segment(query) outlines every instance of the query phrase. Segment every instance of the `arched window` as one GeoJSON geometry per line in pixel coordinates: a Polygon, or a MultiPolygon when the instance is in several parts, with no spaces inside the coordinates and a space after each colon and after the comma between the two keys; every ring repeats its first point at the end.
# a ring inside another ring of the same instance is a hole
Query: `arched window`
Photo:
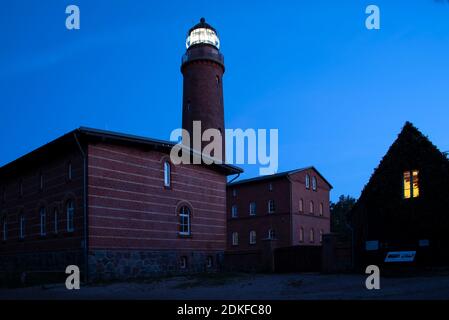
{"type": "Polygon", "coordinates": [[[190,209],[186,206],[182,206],[180,209],[179,214],[179,234],[182,235],[186,236],[191,234],[191,213],[190,209]]]}
{"type": "Polygon", "coordinates": [[[7,215],[3,216],[2,221],[2,240],[5,241],[7,240],[7,220],[6,216],[7,215]]]}
{"type": "Polygon", "coordinates": [[[306,189],[310,189],[310,178],[309,174],[306,174],[305,179],[305,183],[306,189]]]}
{"type": "Polygon", "coordinates": [[[70,182],[72,179],[72,164],[73,163],[69,162],[67,168],[67,178],[70,182]]]}
{"type": "Polygon", "coordinates": [[[45,207],[41,207],[39,211],[40,217],[40,234],[41,236],[45,236],[46,234],[46,211],[45,207]]]}
{"type": "Polygon", "coordinates": [[[251,245],[256,244],[256,231],[252,230],[254,231],[250,231],[250,243],[251,245]]]}
{"type": "Polygon", "coordinates": [[[316,191],[317,189],[317,180],[315,176],[313,176],[312,179],[312,187],[313,191],[316,191]]]}
{"type": "Polygon", "coordinates": [[[324,210],[323,203],[320,203],[319,211],[319,215],[322,216],[323,216],[324,212],[324,210]]]}
{"type": "Polygon", "coordinates": [[[24,239],[25,237],[25,216],[22,214],[20,214],[19,219],[19,237],[20,239],[24,239]]]}
{"type": "Polygon", "coordinates": [[[304,202],[302,198],[301,198],[299,202],[299,211],[302,212],[304,211],[304,202]]]}
{"type": "Polygon", "coordinates": [[[268,239],[275,239],[275,231],[273,229],[269,229],[268,234],[268,239]]]}
{"type": "Polygon", "coordinates": [[[169,162],[170,161],[165,161],[164,164],[164,187],[165,187],[169,188],[171,185],[171,166],[169,162]]]}
{"type": "Polygon", "coordinates": [[[314,230],[312,229],[310,229],[309,239],[312,244],[315,240],[314,237],[314,230]]]}
{"type": "Polygon", "coordinates": [[[54,234],[57,234],[58,232],[58,210],[56,207],[53,212],[54,229],[54,234]]]}
{"type": "Polygon", "coordinates": [[[233,246],[237,246],[239,242],[238,235],[238,233],[237,232],[233,232],[232,235],[232,244],[233,246]]]}
{"type": "Polygon", "coordinates": [[[66,204],[66,211],[67,227],[67,231],[69,232],[73,232],[74,230],[74,214],[75,210],[74,203],[72,200],[68,200],[66,204]]]}
{"type": "Polygon", "coordinates": [[[313,214],[314,212],[314,205],[313,201],[310,201],[310,206],[309,210],[310,214],[313,214]]]}
{"type": "Polygon", "coordinates": [[[300,227],[299,234],[299,240],[300,242],[304,242],[304,228],[302,227],[300,227]]]}

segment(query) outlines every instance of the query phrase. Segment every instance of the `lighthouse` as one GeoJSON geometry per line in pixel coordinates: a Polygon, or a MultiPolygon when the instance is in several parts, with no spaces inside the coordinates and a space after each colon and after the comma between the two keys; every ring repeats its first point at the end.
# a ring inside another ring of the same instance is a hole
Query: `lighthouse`
{"type": "MultiPolygon", "coordinates": [[[[206,129],[217,129],[221,134],[221,146],[222,150],[220,160],[224,162],[225,156],[224,119],[223,86],[222,80],[225,69],[224,64],[224,58],[220,51],[220,42],[217,31],[201,17],[200,22],[194,26],[188,31],[186,41],[186,51],[182,58],[181,71],[183,75],[182,127],[190,134],[190,144],[196,152],[201,152],[206,145],[210,143],[206,141],[201,143],[201,150],[196,150],[198,149],[193,142],[194,136],[193,124],[197,121],[201,121],[201,137],[206,129]]],[[[212,155],[217,157],[216,153],[212,155]]]]}

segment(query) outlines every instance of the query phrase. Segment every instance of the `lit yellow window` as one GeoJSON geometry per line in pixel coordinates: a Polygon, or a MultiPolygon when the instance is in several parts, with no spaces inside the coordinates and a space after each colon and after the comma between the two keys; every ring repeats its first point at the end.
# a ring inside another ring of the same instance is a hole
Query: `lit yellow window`
{"type": "Polygon", "coordinates": [[[404,172],[403,182],[404,190],[404,198],[407,199],[411,198],[415,198],[419,196],[419,179],[418,175],[419,173],[418,169],[413,171],[408,171],[404,172]]]}
{"type": "Polygon", "coordinates": [[[412,196],[415,198],[419,196],[419,179],[418,175],[419,171],[416,170],[412,172],[412,183],[413,187],[412,191],[412,196]]]}

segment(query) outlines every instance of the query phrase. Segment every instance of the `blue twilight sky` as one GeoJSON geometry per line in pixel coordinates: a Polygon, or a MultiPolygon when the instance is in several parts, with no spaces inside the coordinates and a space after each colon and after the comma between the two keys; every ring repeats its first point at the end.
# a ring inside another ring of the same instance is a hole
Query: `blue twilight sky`
{"type": "MultiPolygon", "coordinates": [[[[343,193],[357,196],[407,119],[411,121],[431,139],[442,151],[449,150],[449,4],[446,0],[386,1],[230,1],[56,0],[1,0],[0,5],[0,166],[79,126],[87,126],[169,140],[170,132],[181,125],[182,76],[180,72],[180,59],[185,50],[186,31],[203,16],[218,30],[227,67],[224,80],[226,128],[279,128],[279,171],[313,165],[333,184],[332,199],[343,193]],[[81,30],[69,32],[65,27],[65,7],[70,4],[79,5],[81,13],[81,30]],[[365,28],[365,7],[370,4],[379,5],[381,12],[381,31],[370,31],[365,28]]],[[[257,166],[243,166],[246,171],[243,178],[258,175],[257,166]]]]}

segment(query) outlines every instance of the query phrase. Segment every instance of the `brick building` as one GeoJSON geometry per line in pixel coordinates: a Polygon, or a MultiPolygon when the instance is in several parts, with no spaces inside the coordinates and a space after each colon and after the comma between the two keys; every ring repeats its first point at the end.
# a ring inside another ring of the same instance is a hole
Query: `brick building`
{"type": "MultiPolygon", "coordinates": [[[[86,128],[79,128],[0,168],[0,218],[1,224],[0,273],[15,274],[48,271],[63,272],[67,265],[74,264],[79,266],[85,279],[138,277],[153,274],[214,270],[221,265],[226,245],[226,176],[242,172],[238,168],[228,165],[172,165],[169,155],[174,143],[118,133],[86,128]]],[[[187,50],[182,59],[181,70],[184,76],[183,108],[183,128],[192,134],[192,121],[201,121],[203,131],[209,128],[222,130],[224,126],[222,80],[224,70],[223,57],[219,50],[219,40],[215,29],[202,20],[188,32],[187,50]]]]}
{"type": "Polygon", "coordinates": [[[229,183],[227,187],[227,248],[230,253],[252,254],[266,249],[267,240],[275,240],[275,247],[304,246],[321,246],[322,236],[330,231],[330,191],[332,187],[328,181],[313,167],[301,169],[229,183]]]}

